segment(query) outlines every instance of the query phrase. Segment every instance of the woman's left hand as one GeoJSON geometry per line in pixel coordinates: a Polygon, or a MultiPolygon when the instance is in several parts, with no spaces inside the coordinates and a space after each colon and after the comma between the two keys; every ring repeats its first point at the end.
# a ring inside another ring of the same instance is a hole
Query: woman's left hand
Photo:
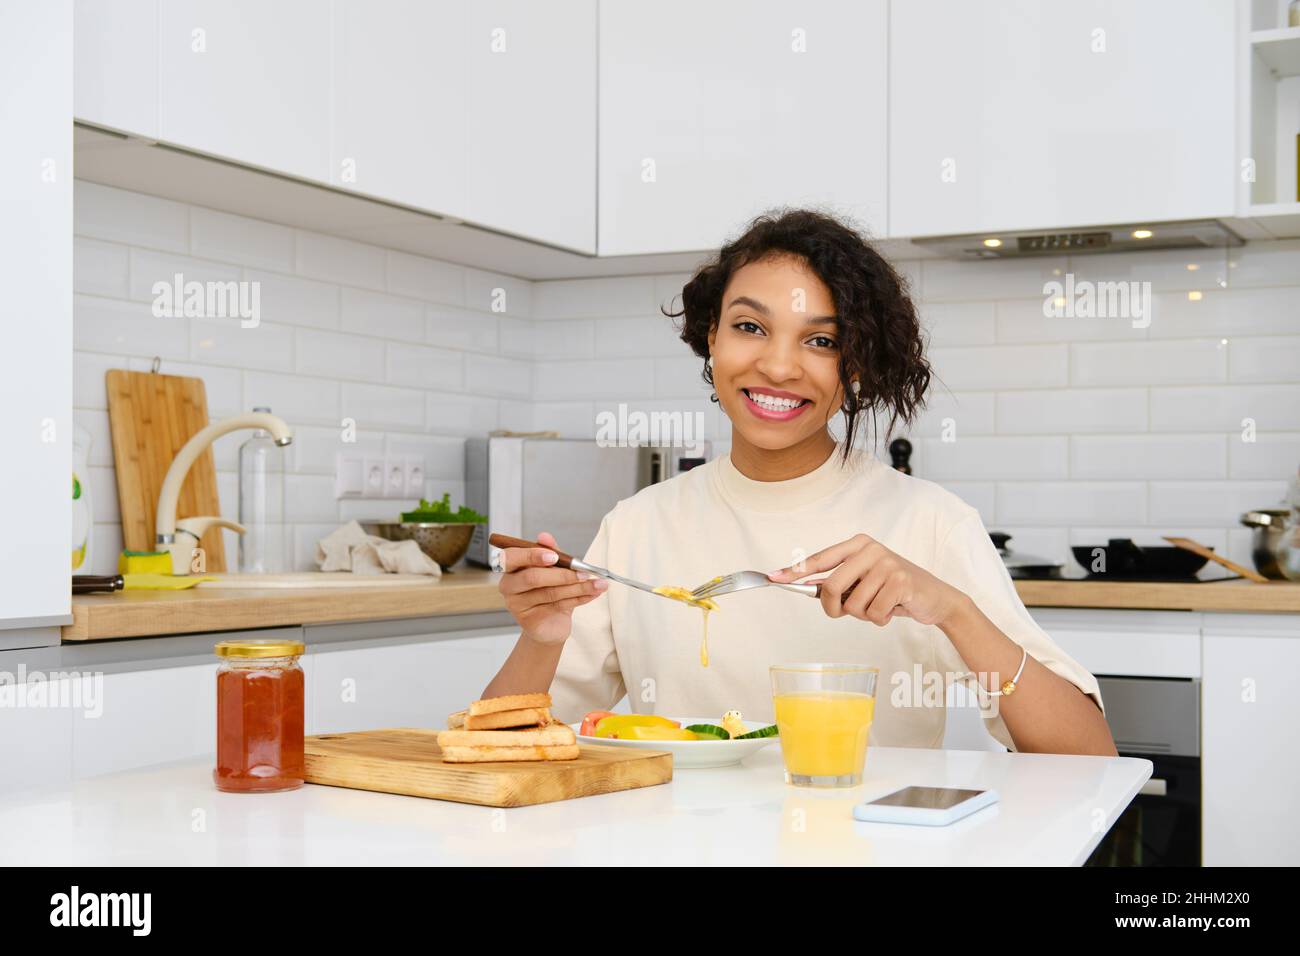
{"type": "Polygon", "coordinates": [[[833,618],[849,615],[880,626],[886,625],[896,616],[908,617],[922,624],[943,625],[960,607],[966,596],[919,566],[906,560],[865,534],[859,535],[819,551],[797,564],[769,574],[769,580],[787,584],[807,575],[834,569],[829,576],[816,582],[822,584],[820,599],[826,614],[833,618]]]}

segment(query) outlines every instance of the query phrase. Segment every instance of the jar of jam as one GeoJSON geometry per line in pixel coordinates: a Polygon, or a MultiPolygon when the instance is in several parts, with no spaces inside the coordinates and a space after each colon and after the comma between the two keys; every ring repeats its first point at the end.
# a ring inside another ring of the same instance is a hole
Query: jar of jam
{"type": "Polygon", "coordinates": [[[298,660],[305,647],[299,640],[224,640],[214,647],[222,662],[217,673],[217,743],[214,782],[219,790],[231,792],[272,792],[296,789],[304,784],[304,676],[298,660]]]}

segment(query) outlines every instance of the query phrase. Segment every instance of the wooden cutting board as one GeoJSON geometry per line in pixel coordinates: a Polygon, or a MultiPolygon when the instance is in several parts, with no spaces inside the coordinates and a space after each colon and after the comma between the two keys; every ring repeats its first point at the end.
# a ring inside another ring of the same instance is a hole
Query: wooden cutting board
{"type": "MultiPolygon", "coordinates": [[[[195,434],[209,424],[204,382],[197,378],[112,369],[105,374],[124,549],[139,551],[155,551],[155,515],[162,482],[177,452],[195,434]]],[[[210,447],[194,462],[181,488],[176,518],[221,514],[214,460],[210,447]]],[[[206,553],[206,571],[225,571],[226,565],[221,529],[211,529],[200,539],[206,553]]]]}
{"type": "Polygon", "coordinates": [[[518,807],[656,785],[672,780],[672,757],[669,753],[609,746],[580,745],[581,755],[575,760],[468,764],[443,762],[436,740],[437,730],[402,728],[311,736],[305,739],[306,781],[311,783],[438,799],[496,807],[518,807]]]}

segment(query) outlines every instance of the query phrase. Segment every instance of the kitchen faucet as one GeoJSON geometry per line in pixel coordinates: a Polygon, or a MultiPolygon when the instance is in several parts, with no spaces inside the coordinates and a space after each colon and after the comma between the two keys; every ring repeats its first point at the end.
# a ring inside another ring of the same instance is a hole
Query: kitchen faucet
{"type": "Polygon", "coordinates": [[[232,431],[243,429],[264,429],[271,433],[277,446],[284,447],[292,443],[292,433],[287,423],[277,416],[263,412],[251,412],[214,422],[193,435],[177,454],[167,472],[160,490],[155,521],[157,550],[170,552],[173,575],[185,576],[190,573],[192,553],[204,533],[212,527],[228,528],[241,534],[246,531],[242,525],[220,516],[193,516],[177,520],[176,513],[180,490],[192,464],[216,439],[232,431]]]}

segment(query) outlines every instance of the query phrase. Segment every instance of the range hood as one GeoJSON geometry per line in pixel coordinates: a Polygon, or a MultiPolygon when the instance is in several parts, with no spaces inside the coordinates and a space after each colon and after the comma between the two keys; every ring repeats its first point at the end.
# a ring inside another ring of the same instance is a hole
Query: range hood
{"type": "Polygon", "coordinates": [[[1243,239],[1218,220],[1191,221],[1155,223],[1137,223],[1066,230],[993,232],[969,235],[913,238],[912,243],[946,258],[961,259],[995,259],[1177,249],[1193,250],[1243,245],[1243,239]]]}

